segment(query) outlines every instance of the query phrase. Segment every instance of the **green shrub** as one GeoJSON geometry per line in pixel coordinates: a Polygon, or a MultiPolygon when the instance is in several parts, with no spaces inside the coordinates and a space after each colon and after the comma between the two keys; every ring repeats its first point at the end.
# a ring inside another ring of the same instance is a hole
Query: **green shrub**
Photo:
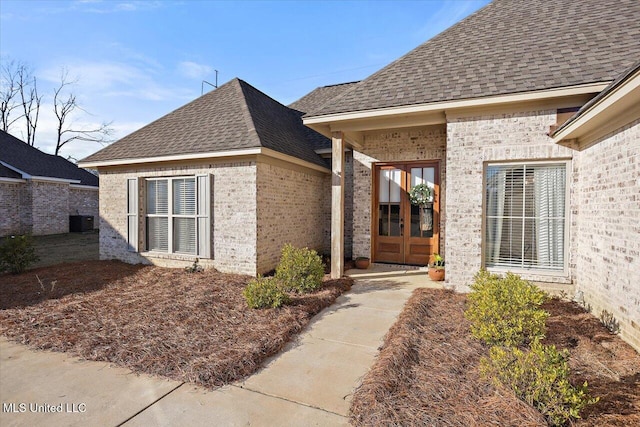
{"type": "Polygon", "coordinates": [[[544,346],[537,340],[531,344],[531,350],[524,350],[495,346],[490,349],[490,357],[481,359],[481,372],[484,376],[492,378],[496,384],[502,384],[512,389],[521,400],[537,408],[547,419],[550,425],[562,426],[571,418],[579,418],[579,411],[587,405],[598,402],[599,398],[592,398],[588,395],[586,382],[581,386],[573,388],[568,379],[570,370],[567,361],[569,353],[565,350],[561,352],[553,346],[544,346]]]}
{"type": "Polygon", "coordinates": [[[278,308],[290,301],[289,297],[275,278],[271,277],[260,277],[251,280],[243,291],[243,294],[250,308],[278,308]]]}
{"type": "Polygon", "coordinates": [[[476,274],[472,290],[468,297],[469,304],[464,316],[472,322],[471,329],[473,336],[492,345],[499,344],[509,346],[516,346],[533,341],[534,339],[543,337],[545,333],[545,322],[549,314],[540,308],[546,298],[546,294],[534,285],[511,273],[507,273],[504,278],[489,273],[483,270],[476,274]]]}
{"type": "Polygon", "coordinates": [[[320,288],[324,274],[324,267],[321,259],[315,250],[310,250],[307,248],[296,248],[287,243],[283,248],[280,262],[276,269],[275,277],[282,283],[285,289],[303,293],[311,292],[320,288]]]}
{"type": "Polygon", "coordinates": [[[20,236],[7,236],[0,246],[0,272],[4,271],[8,271],[14,274],[18,274],[24,272],[30,265],[39,260],[39,258],[35,253],[32,236],[28,235],[22,235],[20,236]]]}

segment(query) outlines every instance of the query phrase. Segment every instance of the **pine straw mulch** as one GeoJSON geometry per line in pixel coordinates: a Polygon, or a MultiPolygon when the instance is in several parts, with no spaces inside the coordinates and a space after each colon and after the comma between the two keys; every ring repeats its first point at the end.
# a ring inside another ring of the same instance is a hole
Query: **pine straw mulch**
{"type": "MultiPolygon", "coordinates": [[[[547,422],[538,411],[519,400],[508,390],[496,388],[479,375],[479,359],[488,354],[488,348],[470,336],[468,322],[463,315],[467,296],[444,290],[418,289],[414,293],[396,323],[387,334],[377,360],[354,394],[350,410],[350,421],[357,426],[384,425],[427,425],[450,426],[490,425],[511,426],[544,426],[547,422]]],[[[574,303],[552,299],[544,307],[551,315],[547,323],[547,342],[569,350],[573,384],[579,384],[588,380],[591,394],[600,397],[600,402],[582,411],[582,419],[573,422],[578,426],[623,426],[640,425],[640,355],[618,337],[611,334],[598,320],[574,303]]]]}
{"type": "Polygon", "coordinates": [[[85,359],[111,362],[132,370],[198,384],[209,388],[229,383],[247,376],[256,371],[265,359],[279,352],[285,344],[309,322],[312,316],[333,303],[336,298],[351,287],[352,279],[326,280],[321,290],[307,295],[292,295],[292,304],[279,309],[254,310],[247,307],[241,292],[251,277],[242,275],[224,274],[211,270],[200,273],[187,273],[183,270],[126,264],[113,261],[88,261],[35,269],[16,276],[0,275],[0,333],[12,340],[34,348],[67,352],[85,359]]]}

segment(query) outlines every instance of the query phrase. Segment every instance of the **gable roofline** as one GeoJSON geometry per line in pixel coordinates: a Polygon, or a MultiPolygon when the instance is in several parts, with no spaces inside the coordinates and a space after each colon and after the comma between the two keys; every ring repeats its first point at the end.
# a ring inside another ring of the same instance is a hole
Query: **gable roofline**
{"type": "Polygon", "coordinates": [[[139,164],[160,163],[178,161],[188,161],[212,159],[222,159],[230,157],[241,157],[263,155],[292,163],[325,173],[330,173],[329,169],[314,163],[306,161],[297,157],[282,153],[278,151],[264,147],[212,152],[194,153],[140,158],[118,159],[112,160],[79,162],[83,167],[94,168],[135,165],[139,164]]]}
{"type": "Polygon", "coordinates": [[[329,136],[333,125],[335,130],[339,130],[339,124],[355,120],[378,119],[388,117],[400,117],[415,116],[423,114],[438,113],[460,109],[469,109],[500,105],[544,100],[572,96],[598,93],[608,86],[610,82],[596,82],[580,85],[502,95],[472,98],[461,100],[436,102],[396,107],[387,107],[378,109],[330,114],[318,116],[303,116],[303,123],[321,133],[329,136]]]}
{"type": "Polygon", "coordinates": [[[598,136],[613,130],[617,127],[640,117],[640,60],[631,67],[623,73],[595,97],[583,106],[568,120],[550,134],[555,143],[575,141],[581,143],[580,139],[594,139],[598,136]]]}

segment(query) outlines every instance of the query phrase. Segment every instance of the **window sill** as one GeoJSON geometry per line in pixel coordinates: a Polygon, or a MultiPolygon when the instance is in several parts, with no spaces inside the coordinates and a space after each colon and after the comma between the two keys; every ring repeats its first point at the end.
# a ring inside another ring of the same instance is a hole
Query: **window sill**
{"type": "Polygon", "coordinates": [[[146,257],[164,259],[180,260],[189,261],[195,261],[196,258],[202,259],[202,257],[198,257],[197,255],[193,254],[176,253],[172,253],[152,251],[146,251],[144,252],[140,252],[140,256],[146,257]]]}
{"type": "Polygon", "coordinates": [[[496,274],[505,274],[509,272],[519,275],[523,279],[534,282],[563,284],[572,284],[572,279],[567,271],[532,270],[524,269],[511,269],[499,267],[486,267],[488,272],[496,274]]]}

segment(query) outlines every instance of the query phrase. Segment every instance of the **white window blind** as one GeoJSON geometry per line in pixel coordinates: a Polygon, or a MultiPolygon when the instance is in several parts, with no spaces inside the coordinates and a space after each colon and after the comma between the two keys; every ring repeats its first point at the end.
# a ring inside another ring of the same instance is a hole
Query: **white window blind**
{"type": "Polygon", "coordinates": [[[172,179],[173,195],[173,248],[174,252],[196,254],[196,220],[195,216],[196,208],[196,189],[195,178],[186,178],[182,179],[172,179]]]}
{"type": "Polygon", "coordinates": [[[549,270],[563,270],[565,263],[565,235],[566,163],[535,163],[515,165],[488,165],[486,172],[485,205],[485,267],[492,267],[549,270]]]}

